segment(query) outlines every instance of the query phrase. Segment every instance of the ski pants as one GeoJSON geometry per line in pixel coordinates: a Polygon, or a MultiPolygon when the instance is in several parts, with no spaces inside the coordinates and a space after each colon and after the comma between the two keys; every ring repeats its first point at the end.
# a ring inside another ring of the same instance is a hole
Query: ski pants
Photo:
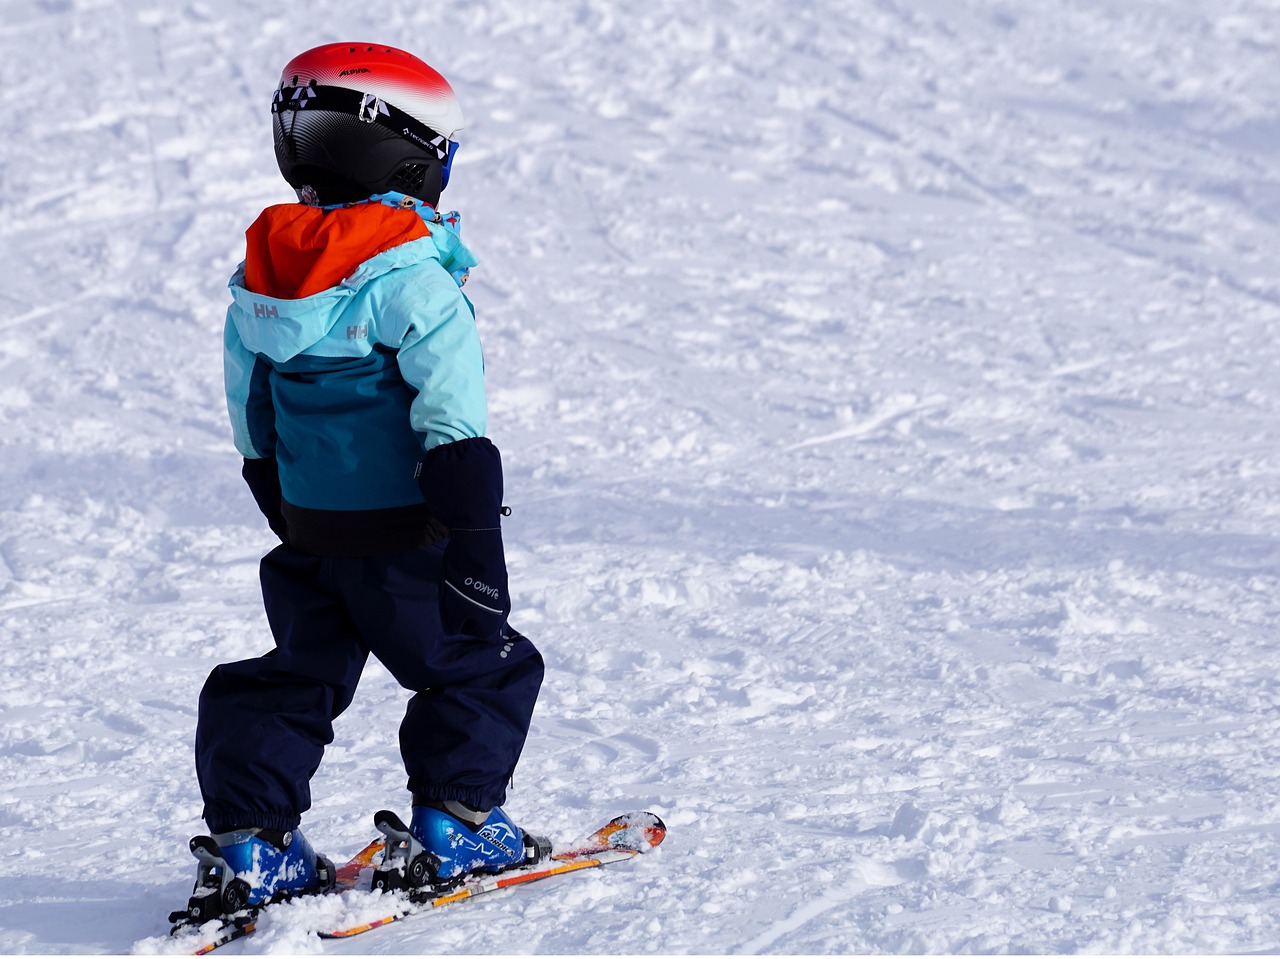
{"type": "Polygon", "coordinates": [[[438,601],[443,542],[404,552],[357,558],[317,557],[280,545],[262,560],[260,573],[267,617],[276,647],[259,658],[219,665],[209,676],[201,694],[195,746],[197,773],[204,802],[204,817],[212,833],[248,826],[287,830],[296,828],[311,803],[310,782],[333,735],[333,722],[350,704],[370,652],[413,694],[399,730],[400,748],[412,794],[437,800],[457,800],[480,809],[501,805],[526,737],[544,670],[542,657],[530,641],[507,626],[485,639],[444,633],[438,601]]]}

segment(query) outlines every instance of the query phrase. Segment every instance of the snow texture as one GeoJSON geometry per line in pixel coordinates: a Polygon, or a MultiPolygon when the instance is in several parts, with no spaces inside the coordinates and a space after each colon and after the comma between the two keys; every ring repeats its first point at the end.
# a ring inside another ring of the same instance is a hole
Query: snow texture
{"type": "MultiPolygon", "coordinates": [[[[495,897],[334,944],[310,935],[326,902],[279,909],[235,953],[1230,953],[1280,950],[1280,280],[1280,3],[1275,0],[645,0],[485,0],[479,3],[7,0],[1,30],[0,243],[6,276],[0,305],[0,952],[164,952],[167,911],[184,903],[195,871],[185,841],[203,828],[190,754],[198,689],[213,665],[269,649],[255,566],[273,540],[240,481],[221,392],[220,327],[245,228],[262,206],[293,199],[273,165],[267,108],[283,62],[311,44],[357,38],[412,48],[452,79],[469,121],[447,196],[482,263],[469,287],[486,347],[493,437],[505,454],[514,622],[547,653],[549,675],[508,809],[536,829],[566,841],[625,809],[652,808],[672,827],[664,848],[633,863],[495,897]]],[[[371,812],[407,804],[394,736],[406,695],[374,664],[318,775],[306,835],[335,858],[371,839],[371,812]]]]}

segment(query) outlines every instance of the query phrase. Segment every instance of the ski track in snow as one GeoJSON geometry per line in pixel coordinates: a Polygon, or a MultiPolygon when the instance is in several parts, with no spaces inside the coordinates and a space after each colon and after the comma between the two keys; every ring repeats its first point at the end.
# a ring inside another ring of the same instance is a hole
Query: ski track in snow
{"type": "MultiPolygon", "coordinates": [[[[268,914],[258,935],[227,952],[362,953],[1224,953],[1280,951],[1280,657],[1280,378],[1278,24],[1276,1],[825,0],[792,7],[739,1],[296,4],[44,0],[4,5],[0,233],[7,280],[0,306],[0,952],[165,952],[166,912],[184,903],[194,872],[185,841],[203,828],[190,753],[198,688],[212,665],[268,649],[255,565],[272,540],[240,481],[220,390],[225,280],[242,255],[243,231],[261,206],[290,199],[271,158],[267,105],[281,64],[305,46],[348,37],[399,43],[434,63],[454,82],[469,122],[448,197],[482,263],[469,286],[486,346],[493,435],[506,461],[514,620],[547,654],[549,677],[508,808],[539,831],[567,840],[625,808],[653,808],[672,828],[661,851],[632,863],[463,906],[339,943],[309,933],[335,903],[301,903],[268,914]]],[[[307,835],[335,858],[367,842],[373,810],[406,803],[394,735],[406,695],[374,664],[316,779],[307,835]]]]}

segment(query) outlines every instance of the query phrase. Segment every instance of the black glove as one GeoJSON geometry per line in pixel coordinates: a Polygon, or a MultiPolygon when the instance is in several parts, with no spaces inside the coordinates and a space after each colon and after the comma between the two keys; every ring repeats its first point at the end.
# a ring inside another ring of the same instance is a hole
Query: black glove
{"type": "Polygon", "coordinates": [[[270,527],[282,541],[287,543],[287,525],[282,513],[282,495],[278,472],[278,465],[274,456],[262,459],[244,459],[242,474],[259,508],[267,520],[270,527]]]}
{"type": "Polygon", "coordinates": [[[495,635],[506,620],[511,608],[500,523],[503,486],[500,452],[486,437],[461,440],[430,450],[418,468],[418,482],[431,512],[451,530],[444,553],[440,594],[441,619],[446,632],[483,638],[495,635]]]}

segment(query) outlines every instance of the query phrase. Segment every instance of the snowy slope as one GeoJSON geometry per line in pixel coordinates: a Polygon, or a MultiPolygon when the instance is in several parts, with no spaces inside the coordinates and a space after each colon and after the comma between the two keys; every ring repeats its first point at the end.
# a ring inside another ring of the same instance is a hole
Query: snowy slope
{"type": "MultiPolygon", "coordinates": [[[[470,286],[486,347],[494,437],[506,460],[515,620],[545,651],[551,671],[508,808],[562,840],[623,808],[653,808],[672,826],[666,845],[648,859],[322,946],[299,911],[279,910],[239,952],[536,953],[1252,952],[1280,950],[1280,375],[1280,72],[1280,2],[1262,0],[822,0],[796,5],[732,0],[297,3],[8,0],[0,20],[0,247],[6,279],[0,298],[0,952],[163,951],[164,914],[184,901],[194,872],[185,840],[203,828],[190,756],[197,690],[212,665],[269,649],[255,569],[271,538],[240,481],[221,397],[220,336],[227,278],[258,208],[291,198],[271,159],[267,106],[282,63],[305,46],[337,39],[385,40],[417,51],[453,80],[469,120],[448,198],[482,262],[470,286]]],[[[315,783],[307,836],[336,857],[366,842],[374,809],[405,804],[394,733],[406,695],[374,665],[315,783]]]]}

